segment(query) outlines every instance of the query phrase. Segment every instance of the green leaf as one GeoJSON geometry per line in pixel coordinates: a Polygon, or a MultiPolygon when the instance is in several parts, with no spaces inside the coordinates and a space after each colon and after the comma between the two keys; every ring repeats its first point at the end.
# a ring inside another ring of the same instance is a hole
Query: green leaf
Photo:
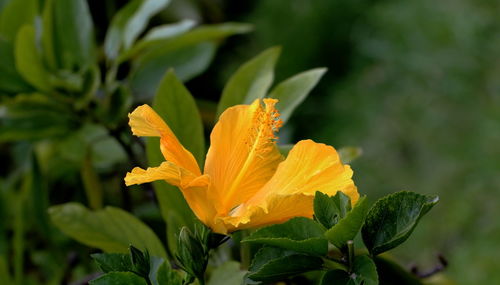
{"type": "Polygon", "coordinates": [[[0,92],[11,94],[23,93],[33,91],[33,89],[21,76],[16,69],[15,65],[14,48],[12,44],[4,39],[0,37],[0,62],[3,62],[0,66],[0,78],[3,78],[0,81],[0,92]]]}
{"type": "Polygon", "coordinates": [[[364,222],[366,214],[368,210],[368,205],[367,201],[366,196],[360,198],[353,209],[347,213],[345,217],[343,218],[335,225],[332,228],[325,232],[325,237],[329,240],[338,248],[342,248],[346,246],[348,240],[352,240],[355,238],[364,222]]]}
{"type": "Polygon", "coordinates": [[[114,16],[105,38],[104,48],[106,56],[110,59],[115,59],[119,54],[121,50],[126,50],[131,47],[134,42],[141,33],[146,27],[151,17],[162,10],[169,4],[170,0],[135,0],[130,2],[114,16]]]}
{"type": "Polygon", "coordinates": [[[140,57],[134,60],[130,77],[130,83],[136,98],[142,100],[151,98],[158,87],[163,75],[169,69],[174,69],[176,73],[182,81],[186,81],[202,73],[208,66],[214,57],[216,49],[216,45],[211,42],[205,42],[194,45],[185,47],[170,51],[164,50],[156,50],[151,52],[145,53],[140,57]]]}
{"type": "Polygon", "coordinates": [[[343,147],[338,150],[338,153],[342,162],[345,164],[347,164],[355,160],[362,155],[362,149],[358,147],[352,147],[346,146],[348,147],[343,147]]]}
{"type": "Polygon", "coordinates": [[[41,40],[43,45],[44,54],[49,67],[53,70],[64,69],[70,71],[75,71],[89,66],[95,62],[95,53],[94,36],[92,19],[86,0],[48,0],[45,4],[42,20],[43,22],[43,28],[41,40]]]}
{"type": "Polygon", "coordinates": [[[377,255],[374,259],[376,266],[380,282],[380,284],[387,285],[397,285],[401,284],[410,285],[422,285],[423,283],[419,279],[402,267],[396,263],[386,258],[377,255]]]}
{"type": "Polygon", "coordinates": [[[20,28],[25,25],[35,25],[35,18],[38,12],[39,0],[10,0],[1,11],[0,16],[0,38],[10,43],[13,42],[20,28]]]}
{"type": "MultiPolygon", "coordinates": [[[[378,285],[378,277],[376,268],[374,263],[369,257],[365,256],[359,256],[355,258],[353,265],[352,274],[342,270],[332,270],[326,273],[321,280],[320,285],[328,285],[332,284],[339,285],[378,285]]],[[[405,282],[400,284],[406,284],[405,282]]]]}
{"type": "Polygon", "coordinates": [[[172,38],[180,35],[188,31],[195,26],[196,22],[190,19],[186,19],[179,22],[171,24],[166,24],[152,28],[137,44],[148,42],[155,40],[166,39],[172,38]]]}
{"type": "Polygon", "coordinates": [[[320,285],[333,285],[331,284],[338,285],[345,285],[350,284],[351,280],[348,273],[346,271],[335,269],[337,270],[332,270],[325,273],[320,282],[320,285]]]}
{"type": "Polygon", "coordinates": [[[328,248],[328,241],[322,237],[324,232],[320,225],[310,219],[302,217],[296,217],[282,224],[273,225],[258,230],[243,240],[242,242],[255,243],[273,246],[304,253],[322,256],[327,254],[328,248]]]}
{"type": "Polygon", "coordinates": [[[14,284],[11,276],[9,272],[9,268],[8,266],[7,259],[4,255],[0,254],[0,284],[14,284]]]}
{"type": "Polygon", "coordinates": [[[347,212],[351,210],[351,202],[350,197],[339,191],[333,196],[329,197],[328,195],[321,192],[317,191],[315,195],[314,202],[314,215],[315,219],[319,221],[326,229],[329,229],[339,222],[338,221],[346,216],[347,212]]]}
{"type": "Polygon", "coordinates": [[[405,191],[401,191],[387,196],[377,201],[368,213],[365,223],[362,229],[362,234],[363,240],[369,251],[374,255],[376,255],[391,249],[404,242],[410,235],[418,223],[421,217],[427,213],[440,199],[436,196],[426,196],[411,192],[405,191]]]}
{"type": "Polygon", "coordinates": [[[222,95],[217,108],[217,118],[226,109],[232,106],[240,104],[247,104],[252,103],[255,99],[262,98],[266,95],[268,89],[272,83],[274,76],[274,68],[281,50],[279,47],[274,47],[266,50],[241,66],[231,77],[224,88],[222,95]]]}
{"type": "Polygon", "coordinates": [[[103,202],[103,191],[101,183],[98,175],[92,163],[92,161],[90,149],[88,149],[82,164],[80,173],[87,198],[90,208],[94,209],[98,209],[102,208],[103,202]]]}
{"type": "Polygon", "coordinates": [[[204,25],[187,32],[190,28],[188,23],[186,27],[179,27],[179,30],[175,29],[176,36],[174,37],[164,31],[152,30],[140,41],[129,50],[120,56],[118,61],[122,62],[131,58],[138,57],[138,59],[145,56],[150,57],[150,54],[165,54],[184,49],[188,47],[208,42],[216,43],[227,37],[232,35],[246,33],[251,30],[251,26],[247,24],[235,23],[221,23],[223,24],[204,25]]]}
{"type": "Polygon", "coordinates": [[[133,273],[129,272],[111,272],[94,279],[89,282],[90,285],[121,285],[125,284],[130,285],[147,285],[146,280],[133,273]]]}
{"type": "Polygon", "coordinates": [[[211,277],[206,285],[240,285],[246,273],[240,269],[240,263],[235,261],[228,261],[223,264],[217,267],[212,273],[211,277]]]}
{"type": "Polygon", "coordinates": [[[269,97],[278,99],[277,109],[280,111],[280,117],[284,123],[288,121],[294,110],[298,107],[301,102],[303,102],[309,93],[319,81],[327,69],[325,68],[318,68],[300,73],[280,83],[270,92],[269,97]]]}
{"type": "Polygon", "coordinates": [[[120,271],[124,272],[133,270],[131,260],[129,254],[115,253],[97,253],[90,255],[95,261],[101,270],[105,273],[116,271],[120,271]]]}
{"type": "Polygon", "coordinates": [[[28,95],[19,95],[5,103],[0,112],[0,141],[32,140],[55,137],[66,134],[77,126],[77,121],[64,105],[58,104],[44,96],[39,94],[32,94],[28,95]]]}
{"type": "Polygon", "coordinates": [[[372,259],[365,255],[360,255],[362,256],[358,256],[354,259],[353,268],[354,275],[355,276],[351,275],[351,279],[353,280],[355,285],[378,285],[378,276],[376,266],[372,259]]]}
{"type": "MultiPolygon", "coordinates": [[[[154,100],[153,107],[156,111],[166,122],[184,147],[193,153],[201,166],[205,151],[202,122],[195,101],[189,92],[177,78],[173,72],[169,71],[165,76],[161,83],[154,100]]],[[[194,215],[185,201],[181,193],[176,187],[169,185],[163,181],[156,181],[154,186],[160,206],[164,220],[168,222],[174,219],[178,222],[174,224],[187,225],[192,229],[192,225],[195,219],[194,215]]],[[[149,165],[156,166],[165,160],[160,150],[159,140],[156,138],[148,138],[146,148],[149,165]]],[[[173,224],[168,223],[168,231],[171,233],[178,232],[179,228],[176,228],[173,224]]],[[[170,233],[169,238],[170,249],[176,248],[170,240],[174,238],[170,233]]]]}
{"type": "Polygon", "coordinates": [[[15,61],[17,70],[25,80],[38,89],[47,92],[51,90],[49,82],[50,75],[44,64],[39,51],[37,48],[35,27],[26,25],[21,27],[17,35],[15,45],[15,61]]]}
{"type": "Polygon", "coordinates": [[[88,246],[101,249],[106,252],[127,252],[130,244],[142,250],[148,250],[153,256],[166,257],[165,251],[160,241],[150,228],[128,212],[112,207],[107,207],[102,210],[96,211],[90,211],[79,203],[67,203],[49,208],[49,214],[54,225],[67,235],[80,242],[88,246]]]}
{"type": "Polygon", "coordinates": [[[150,262],[151,262],[149,253],[146,249],[144,253],[140,250],[134,247],[135,246],[130,246],[129,249],[132,264],[133,268],[133,272],[146,279],[147,279],[150,271],[150,262]]]}
{"type": "Polygon", "coordinates": [[[182,83],[176,76],[174,72],[170,69],[165,75],[158,89],[153,102],[153,108],[164,120],[169,126],[184,147],[191,152],[198,161],[199,165],[203,165],[203,159],[205,155],[205,144],[202,120],[194,98],[182,83]]]}
{"type": "Polygon", "coordinates": [[[321,269],[323,263],[322,258],[300,254],[293,251],[289,251],[277,248],[269,247],[264,247],[258,251],[254,258],[250,267],[249,272],[246,276],[252,280],[257,281],[262,281],[266,282],[279,280],[309,271],[321,269]]]}
{"type": "Polygon", "coordinates": [[[182,278],[178,271],[172,269],[168,261],[162,258],[152,257],[151,260],[151,269],[149,274],[149,278],[153,285],[162,285],[166,284],[173,285],[182,285],[182,278]]]}

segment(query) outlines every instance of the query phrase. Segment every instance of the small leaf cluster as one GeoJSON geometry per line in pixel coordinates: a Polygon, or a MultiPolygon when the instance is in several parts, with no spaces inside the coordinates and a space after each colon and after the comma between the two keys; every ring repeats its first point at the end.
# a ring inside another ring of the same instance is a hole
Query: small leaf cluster
{"type": "Polygon", "coordinates": [[[104,274],[88,283],[94,285],[124,284],[145,285],[155,285],[166,284],[179,285],[183,284],[182,277],[180,272],[171,268],[170,263],[165,259],[157,257],[151,257],[146,249],[144,252],[133,246],[129,246],[129,254],[119,253],[104,253],[92,254],[92,257],[104,274]]]}
{"type": "Polygon", "coordinates": [[[361,197],[353,206],[350,198],[339,191],[332,197],[317,191],[314,201],[314,219],[299,217],[284,223],[259,229],[242,241],[243,243],[257,244],[262,246],[255,255],[246,277],[246,282],[270,282],[285,279],[291,276],[311,271],[324,271],[321,284],[363,284],[367,285],[386,284],[422,284],[419,280],[393,262],[377,255],[396,247],[405,241],[413,231],[421,218],[438,202],[438,198],[405,191],[394,193],[379,200],[370,208],[366,197],[361,197]],[[354,240],[360,231],[367,251],[355,249],[354,240]]]}

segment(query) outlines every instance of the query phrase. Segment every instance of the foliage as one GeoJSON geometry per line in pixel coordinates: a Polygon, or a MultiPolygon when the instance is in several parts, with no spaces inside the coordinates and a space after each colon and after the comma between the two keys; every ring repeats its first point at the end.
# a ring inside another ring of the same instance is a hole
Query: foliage
{"type": "MultiPolygon", "coordinates": [[[[223,110],[237,104],[246,104],[257,98],[272,97],[280,100],[278,108],[284,121],[288,121],[326,72],[326,68],[315,68],[294,75],[272,86],[281,47],[269,48],[243,64],[230,76],[217,105],[200,100],[202,93],[194,97],[184,83],[203,73],[214,59],[218,47],[230,36],[245,33],[251,29],[250,25],[230,22],[202,26],[190,19],[155,26],[170,8],[170,1],[134,0],[124,4],[106,3],[105,26],[101,22],[97,7],[104,4],[81,0],[10,0],[0,2],[0,144],[9,151],[1,155],[7,162],[0,179],[0,217],[5,223],[0,224],[0,284],[63,284],[73,282],[96,284],[187,284],[192,282],[227,285],[285,280],[299,274],[322,284],[387,284],[410,280],[416,284],[424,282],[381,254],[399,245],[409,237],[422,217],[435,205],[437,199],[410,192],[399,192],[381,199],[370,210],[368,201],[364,196],[354,205],[341,191],[332,197],[317,193],[314,203],[314,220],[300,216],[284,223],[250,231],[233,233],[231,237],[215,234],[198,222],[177,189],[157,181],[152,188],[137,186],[145,191],[129,191],[123,188],[124,171],[135,165],[157,165],[164,159],[154,138],[143,141],[133,138],[127,127],[127,114],[132,107],[149,101],[177,135],[182,144],[193,153],[199,164],[203,165],[206,142],[205,135],[223,110]],[[360,230],[368,253],[361,249],[361,239],[354,242],[360,230]],[[95,279],[98,267],[104,273],[95,279]]],[[[339,148],[342,162],[347,163],[361,155],[360,147],[339,148]]],[[[286,157],[286,146],[281,146],[286,157]]]]}

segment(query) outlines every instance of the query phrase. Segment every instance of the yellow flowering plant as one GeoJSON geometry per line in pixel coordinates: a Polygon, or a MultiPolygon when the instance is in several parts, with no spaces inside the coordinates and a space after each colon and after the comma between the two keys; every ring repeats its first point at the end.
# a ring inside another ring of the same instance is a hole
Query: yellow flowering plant
{"type": "Polygon", "coordinates": [[[167,223],[167,248],[151,229],[129,213],[112,207],[92,212],[77,204],[67,204],[50,208],[50,215],[57,227],[80,242],[105,251],[92,255],[104,274],[88,284],[205,284],[208,276],[208,284],[255,284],[281,281],[310,271],[307,277],[321,284],[424,284],[427,273],[413,274],[381,254],[396,247],[408,239],[421,218],[437,203],[438,198],[405,191],[394,193],[375,202],[371,207],[366,197],[360,195],[354,181],[352,168],[346,163],[360,153],[354,148],[343,148],[338,151],[333,147],[307,139],[299,141],[285,152],[278,138],[278,131],[323,75],[325,69],[315,69],[301,73],[280,83],[268,93],[280,48],[270,48],[246,63],[229,79],[214,116],[215,122],[210,134],[210,144],[205,156],[203,124],[194,99],[172,70],[168,71],[159,85],[152,107],[146,104],[137,107],[128,115],[131,132],[138,137],[147,137],[146,144],[149,167],[136,166],[124,176],[126,186],[140,188],[152,182],[163,217],[167,223]],[[362,239],[356,239],[360,231],[362,239]]]}

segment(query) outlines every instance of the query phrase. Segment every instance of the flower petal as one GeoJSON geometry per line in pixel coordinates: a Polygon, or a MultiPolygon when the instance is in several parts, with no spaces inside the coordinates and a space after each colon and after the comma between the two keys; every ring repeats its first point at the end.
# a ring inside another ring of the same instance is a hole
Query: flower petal
{"type": "Polygon", "coordinates": [[[225,222],[230,223],[233,227],[241,228],[256,227],[268,224],[283,222],[292,217],[299,216],[311,217],[313,213],[313,207],[312,203],[316,190],[333,196],[337,191],[341,191],[350,197],[353,204],[358,200],[359,195],[352,179],[353,172],[349,166],[342,164],[337,153],[333,147],[317,143],[310,140],[305,140],[299,142],[293,147],[285,161],[280,164],[275,174],[257,194],[246,203],[241,205],[225,222]]]}
{"type": "Polygon", "coordinates": [[[201,175],[200,169],[193,155],[181,145],[175,135],[161,117],[148,105],[143,105],[136,108],[133,112],[129,114],[129,124],[131,127],[133,134],[139,136],[145,136],[160,137],[160,146],[162,153],[166,160],[170,161],[179,166],[189,171],[198,176],[201,175]]]}
{"type": "Polygon", "coordinates": [[[213,184],[209,194],[215,204],[219,215],[226,215],[236,206],[250,199],[273,175],[278,165],[283,159],[276,147],[274,133],[279,129],[281,122],[278,117],[279,115],[274,106],[278,101],[274,99],[264,99],[265,106],[261,106],[259,98],[250,105],[239,105],[227,109],[220,117],[210,136],[211,145],[206,158],[205,173],[210,175],[213,184]]]}

